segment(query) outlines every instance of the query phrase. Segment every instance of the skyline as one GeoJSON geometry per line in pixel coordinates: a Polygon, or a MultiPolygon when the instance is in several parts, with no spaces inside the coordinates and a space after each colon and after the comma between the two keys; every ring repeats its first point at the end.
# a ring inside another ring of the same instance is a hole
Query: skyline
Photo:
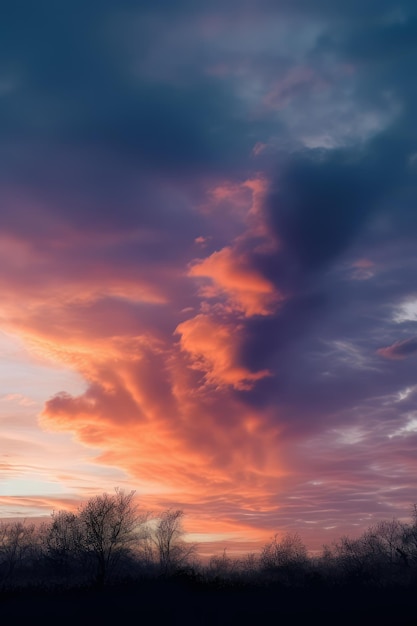
{"type": "Polygon", "coordinates": [[[0,423],[0,517],[49,515],[53,509],[74,506],[90,495],[118,487],[135,490],[143,509],[181,508],[191,537],[229,549],[260,545],[277,532],[297,531],[313,550],[345,534],[355,536],[382,518],[409,519],[417,488],[417,278],[417,152],[415,64],[417,60],[417,10],[411,1],[334,2],[213,0],[209,3],[126,0],[76,1],[64,7],[47,0],[10,7],[0,28],[5,47],[0,72],[0,291],[0,423]]]}

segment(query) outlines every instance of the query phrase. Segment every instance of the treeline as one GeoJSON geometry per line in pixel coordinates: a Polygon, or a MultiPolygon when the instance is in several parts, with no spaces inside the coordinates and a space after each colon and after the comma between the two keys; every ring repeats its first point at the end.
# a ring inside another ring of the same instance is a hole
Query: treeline
{"type": "Polygon", "coordinates": [[[263,586],[272,584],[284,588],[334,588],[352,585],[369,588],[414,587],[417,581],[417,508],[415,504],[409,524],[394,519],[377,523],[357,538],[342,537],[331,545],[324,546],[321,555],[311,557],[298,534],[275,535],[258,553],[248,554],[241,558],[232,558],[225,552],[214,556],[205,565],[199,560],[197,546],[186,541],[183,525],[183,511],[169,509],[156,516],[139,511],[134,501],[134,492],[127,493],[116,488],[114,495],[106,493],[89,499],[74,513],[63,511],[54,512],[48,522],[36,525],[27,521],[19,522],[0,521],[0,585],[3,590],[37,586],[45,588],[93,586],[102,587],[106,584],[133,583],[139,580],[159,578],[181,580],[200,585],[221,588],[246,585],[263,586]]]}

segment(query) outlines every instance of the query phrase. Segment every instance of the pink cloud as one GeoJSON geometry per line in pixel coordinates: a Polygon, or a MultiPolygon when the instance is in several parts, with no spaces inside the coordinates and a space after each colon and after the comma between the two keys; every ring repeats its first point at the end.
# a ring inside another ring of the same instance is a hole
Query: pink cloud
{"type": "Polygon", "coordinates": [[[417,337],[413,337],[408,339],[396,342],[388,346],[378,349],[376,353],[384,358],[388,359],[397,360],[401,360],[413,356],[417,354],[417,337]]]}

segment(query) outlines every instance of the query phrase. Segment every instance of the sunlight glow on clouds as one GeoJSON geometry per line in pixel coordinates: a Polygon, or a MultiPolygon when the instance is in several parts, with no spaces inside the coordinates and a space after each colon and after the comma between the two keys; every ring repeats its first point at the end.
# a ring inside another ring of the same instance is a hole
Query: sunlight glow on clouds
{"type": "Polygon", "coordinates": [[[245,316],[262,315],[268,315],[271,311],[272,306],[277,298],[273,284],[251,269],[250,264],[242,257],[235,257],[231,248],[226,247],[207,258],[196,262],[190,268],[189,275],[195,277],[202,277],[211,279],[213,286],[203,287],[199,290],[201,297],[214,298],[225,294],[229,299],[232,307],[243,312],[245,316]]]}
{"type": "Polygon", "coordinates": [[[236,326],[230,327],[218,323],[207,315],[200,314],[194,318],[182,323],[177,327],[177,331],[181,336],[181,348],[192,356],[192,367],[205,373],[205,379],[216,386],[230,385],[238,389],[250,389],[256,381],[271,374],[266,370],[253,373],[238,365],[237,344],[240,329],[236,326]]]}

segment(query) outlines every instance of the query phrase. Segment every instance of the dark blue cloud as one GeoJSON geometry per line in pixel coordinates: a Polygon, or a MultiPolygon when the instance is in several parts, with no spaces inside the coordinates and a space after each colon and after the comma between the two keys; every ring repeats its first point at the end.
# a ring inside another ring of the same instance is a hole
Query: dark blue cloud
{"type": "MultiPolygon", "coordinates": [[[[53,233],[52,221],[59,219],[81,229],[94,230],[148,227],[166,229],[192,241],[201,231],[201,219],[191,211],[190,189],[200,177],[224,176],[248,165],[258,123],[248,124],[238,100],[228,86],[200,72],[185,84],[166,81],[132,70],[132,61],[113,32],[121,19],[124,25],[131,12],[137,23],[137,53],[139,57],[162,36],[174,9],[172,3],[125,2],[68,3],[60,7],[53,2],[10,4],[0,28],[4,52],[1,68],[5,91],[0,101],[0,126],[4,143],[0,151],[1,224],[4,229],[53,233]],[[141,25],[141,14],[156,14],[152,28],[141,25]],[[25,216],[34,206],[43,207],[36,222],[25,216]],[[18,208],[10,199],[19,188],[18,208]]],[[[177,10],[181,12],[191,5],[178,3],[177,10]]]]}
{"type": "Polygon", "coordinates": [[[321,150],[308,153],[292,159],[279,179],[279,191],[270,198],[271,220],[276,229],[278,236],[283,240],[287,256],[299,263],[302,271],[315,270],[332,261],[344,251],[375,209],[376,200],[384,194],[387,180],[378,176],[378,171],[358,154],[349,152],[327,151],[321,150]]]}
{"type": "MultiPolygon", "coordinates": [[[[368,402],[384,416],[386,397],[393,397],[401,389],[415,384],[415,375],[405,360],[387,362],[376,356],[377,349],[391,344],[392,359],[414,354],[413,321],[398,327],[393,313],[404,299],[415,297],[414,275],[417,267],[417,223],[415,207],[417,200],[416,133],[413,115],[417,104],[413,69],[417,60],[416,30],[415,8],[404,3],[401,18],[370,19],[359,24],[343,20],[318,41],[315,51],[317,63],[326,56],[351,64],[357,74],[351,96],[359,107],[378,106],[387,91],[398,102],[397,112],[383,130],[343,147],[296,150],[281,159],[276,180],[266,206],[267,215],[282,245],[276,255],[255,259],[258,267],[290,297],[272,320],[257,319],[247,322],[247,342],[242,355],[246,366],[256,368],[269,367],[276,375],[261,382],[246,398],[257,406],[275,406],[277,415],[290,415],[289,429],[296,432],[302,423],[308,429],[321,429],[328,420],[345,420],[349,409],[363,406],[363,416],[369,411],[368,402]],[[369,277],[356,277],[352,268],[358,259],[371,259],[369,277]],[[408,337],[399,342],[398,333],[408,337]]],[[[352,13],[360,14],[359,6],[352,13]]]]}

